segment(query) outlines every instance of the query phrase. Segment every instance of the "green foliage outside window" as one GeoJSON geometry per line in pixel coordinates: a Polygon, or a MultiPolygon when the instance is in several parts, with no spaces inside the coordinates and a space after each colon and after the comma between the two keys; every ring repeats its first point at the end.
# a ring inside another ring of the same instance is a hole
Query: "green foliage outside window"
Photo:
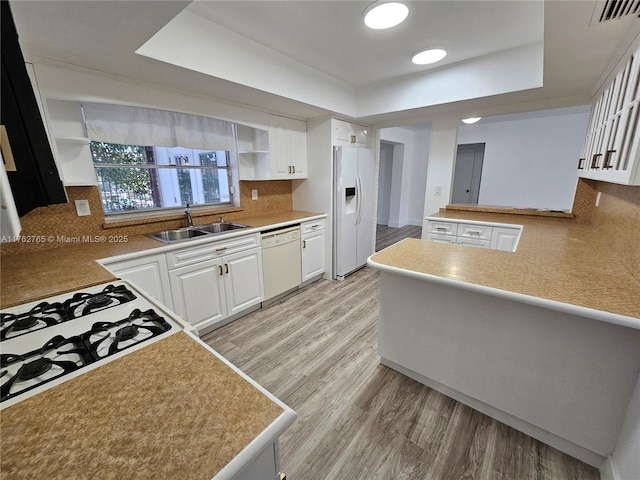
{"type": "Polygon", "coordinates": [[[125,145],[99,142],[91,142],[90,146],[103,200],[103,204],[107,213],[113,212],[135,210],[154,207],[151,174],[155,173],[143,168],[100,168],[99,164],[116,164],[125,166],[146,165],[148,161],[146,150],[144,146],[125,145]]]}

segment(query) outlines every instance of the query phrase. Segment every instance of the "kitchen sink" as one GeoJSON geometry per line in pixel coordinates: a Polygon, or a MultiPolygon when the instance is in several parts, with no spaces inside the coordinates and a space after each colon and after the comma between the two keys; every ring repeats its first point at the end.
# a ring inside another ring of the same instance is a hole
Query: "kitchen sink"
{"type": "Polygon", "coordinates": [[[228,222],[219,222],[201,226],[194,227],[201,231],[211,234],[218,233],[245,228],[247,227],[246,225],[230,223],[228,222]]]}
{"type": "Polygon", "coordinates": [[[202,225],[162,231],[145,234],[146,236],[166,243],[170,243],[187,240],[199,237],[224,233],[230,231],[247,228],[247,225],[225,222],[219,222],[206,225],[202,225]]]}
{"type": "Polygon", "coordinates": [[[172,242],[184,240],[206,235],[208,233],[197,230],[193,228],[182,228],[180,229],[168,230],[151,233],[146,235],[152,238],[165,242],[172,242]]]}

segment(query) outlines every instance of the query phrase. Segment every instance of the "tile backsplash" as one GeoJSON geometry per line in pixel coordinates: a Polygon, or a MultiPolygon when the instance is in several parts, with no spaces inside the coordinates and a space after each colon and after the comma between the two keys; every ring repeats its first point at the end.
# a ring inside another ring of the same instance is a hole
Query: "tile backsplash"
{"type": "Polygon", "coordinates": [[[636,279],[640,282],[640,186],[629,186],[584,179],[579,179],[573,210],[576,215],[577,221],[590,224],[595,228],[602,231],[608,242],[610,248],[615,249],[625,266],[636,279]],[[599,192],[600,194],[599,206],[594,206],[599,192]]]}
{"type": "MultiPolygon", "coordinates": [[[[21,218],[21,236],[26,240],[32,239],[38,241],[1,243],[0,255],[55,248],[69,245],[62,239],[87,235],[134,235],[184,226],[184,215],[174,215],[146,221],[141,220],[105,225],[103,211],[98,186],[66,187],[69,203],[37,208],[21,218]],[[75,199],[87,199],[92,215],[80,217],[76,214],[75,199]]],[[[253,217],[293,210],[291,180],[275,180],[258,182],[240,181],[240,196],[241,208],[232,207],[227,209],[204,213],[194,212],[194,223],[203,224],[217,221],[222,213],[225,220],[239,221],[243,218],[253,217]],[[258,200],[252,200],[251,190],[258,190],[258,200]]]]}

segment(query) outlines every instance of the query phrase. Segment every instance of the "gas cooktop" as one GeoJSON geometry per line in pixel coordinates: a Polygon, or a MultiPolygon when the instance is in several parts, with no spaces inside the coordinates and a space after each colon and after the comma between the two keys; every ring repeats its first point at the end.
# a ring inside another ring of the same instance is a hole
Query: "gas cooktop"
{"type": "Polygon", "coordinates": [[[177,317],[156,301],[125,281],[117,281],[15,307],[0,312],[0,409],[11,405],[138,348],[184,329],[197,334],[191,326],[177,317]]]}

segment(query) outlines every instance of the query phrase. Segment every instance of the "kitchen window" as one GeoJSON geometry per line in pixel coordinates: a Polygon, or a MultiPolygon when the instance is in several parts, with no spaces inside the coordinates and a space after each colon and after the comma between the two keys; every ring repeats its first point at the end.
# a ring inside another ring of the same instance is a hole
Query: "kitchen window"
{"type": "Polygon", "coordinates": [[[231,205],[230,188],[231,173],[228,151],[191,149],[180,147],[163,147],[128,145],[92,141],[90,145],[93,160],[105,214],[110,214],[195,205],[231,205]]]}
{"type": "Polygon", "coordinates": [[[180,211],[185,206],[233,206],[235,146],[232,123],[212,118],[136,107],[101,104],[83,104],[83,114],[94,166],[106,217],[119,220],[122,213],[129,219],[132,213],[139,212],[139,216],[147,216],[180,211]]]}

